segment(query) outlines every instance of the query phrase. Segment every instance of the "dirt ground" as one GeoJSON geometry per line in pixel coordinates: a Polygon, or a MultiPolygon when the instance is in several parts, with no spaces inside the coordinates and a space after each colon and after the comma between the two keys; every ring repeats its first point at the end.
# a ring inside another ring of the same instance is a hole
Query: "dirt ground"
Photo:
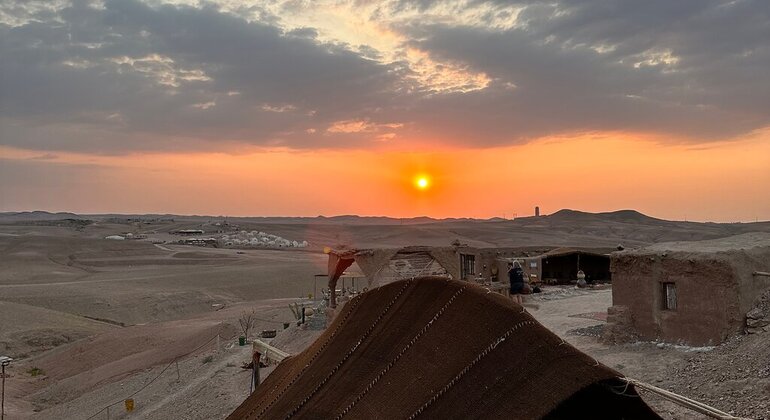
{"type": "MultiPolygon", "coordinates": [[[[110,241],[101,239],[109,233],[120,233],[120,226],[102,224],[78,231],[70,227],[0,225],[0,354],[16,358],[7,374],[6,413],[12,419],[109,418],[103,407],[110,406],[109,419],[127,417],[121,401],[134,393],[136,408],[130,418],[163,419],[167,418],[198,419],[224,418],[249,394],[250,373],[240,365],[249,358],[249,348],[237,346],[237,318],[245,311],[255,310],[259,319],[254,331],[283,328],[283,323],[295,320],[287,305],[313,292],[313,275],[326,271],[326,256],[317,251],[212,249],[134,241],[110,241]]],[[[610,288],[592,290],[551,288],[541,295],[528,297],[527,309],[548,328],[594,358],[628,376],[700,400],[725,411],[754,418],[770,418],[770,338],[765,335],[742,336],[714,349],[695,349],[643,343],[607,347],[597,339],[612,300],[610,288]]],[[[275,344],[296,353],[311,343],[317,332],[292,327],[275,339],[275,344]]],[[[645,393],[643,397],[667,419],[703,418],[645,393]]],[[[291,237],[288,229],[280,235],[291,237]]]]}
{"type": "MultiPolygon", "coordinates": [[[[166,244],[158,246],[145,241],[113,241],[103,239],[104,233],[119,230],[116,226],[83,231],[60,226],[30,226],[2,225],[0,231],[0,353],[16,359],[8,371],[6,410],[14,418],[79,418],[108,399],[121,397],[115,387],[123,383],[127,389],[160,366],[196,347],[219,333],[222,350],[213,359],[224,358],[226,345],[235,342],[237,320],[242,311],[256,310],[262,319],[256,329],[282,328],[283,323],[295,319],[287,304],[313,292],[313,275],[325,271],[327,258],[319,252],[265,250],[227,250],[166,244]]],[[[185,357],[197,357],[213,349],[211,343],[199,352],[185,357]]],[[[206,414],[189,414],[186,418],[211,418],[206,414]]],[[[166,390],[154,389],[156,395],[167,395],[166,390]]],[[[224,371],[240,374],[240,362],[237,368],[224,371]]],[[[191,404],[174,400],[178,406],[191,404]]],[[[169,418],[160,413],[156,418],[169,418]]],[[[163,406],[176,397],[169,397],[163,406]]]]}
{"type": "MultiPolygon", "coordinates": [[[[221,339],[219,349],[215,341],[205,344],[207,336],[215,334],[220,323],[234,323],[243,308],[256,309],[261,318],[268,320],[292,319],[284,299],[238,305],[183,321],[172,321],[144,326],[117,329],[101,335],[15,365],[10,393],[14,399],[28,394],[10,406],[38,411],[31,418],[86,418],[108,405],[142,389],[134,398],[139,418],[156,419],[170,418],[202,419],[226,417],[248,394],[250,374],[239,366],[249,358],[249,347],[238,347],[235,337],[221,339]],[[118,348],[129,345],[125,340],[136,341],[132,346],[134,350],[159,337],[169,339],[160,344],[154,343],[135,354],[141,354],[141,361],[119,353],[118,348]],[[74,364],[72,354],[85,354],[81,359],[93,362],[93,354],[106,354],[103,364],[97,367],[74,364]],[[41,367],[47,373],[41,377],[32,378],[24,372],[33,366],[41,367]],[[155,380],[151,382],[176,355],[181,355],[178,378],[176,364],[172,365],[155,380]],[[202,350],[185,356],[194,344],[204,343],[202,350]],[[76,373],[81,370],[91,372],[84,378],[76,373]],[[56,369],[56,363],[66,364],[64,369],[56,369]]],[[[769,337],[743,336],[715,349],[697,349],[668,346],[659,347],[656,343],[637,343],[619,346],[606,346],[592,335],[581,335],[580,330],[602,324],[600,312],[610,304],[611,289],[591,291],[557,292],[558,298],[529,297],[526,308],[544,325],[589,355],[630,377],[706,402],[722,410],[752,418],[770,418],[767,403],[770,391],[767,386],[770,370],[762,355],[767,355],[769,337]],[[753,366],[743,366],[736,358],[748,359],[753,366]]],[[[278,346],[297,353],[319,333],[291,327],[273,341],[278,346]]],[[[667,402],[651,394],[641,394],[666,419],[701,419],[701,415],[667,402]]],[[[111,406],[110,418],[122,418],[126,416],[121,403],[111,406]]],[[[276,328],[276,323],[260,321],[254,330],[276,328]]],[[[261,372],[264,378],[271,372],[269,367],[261,372]]],[[[105,411],[95,418],[107,418],[105,411]]]]}

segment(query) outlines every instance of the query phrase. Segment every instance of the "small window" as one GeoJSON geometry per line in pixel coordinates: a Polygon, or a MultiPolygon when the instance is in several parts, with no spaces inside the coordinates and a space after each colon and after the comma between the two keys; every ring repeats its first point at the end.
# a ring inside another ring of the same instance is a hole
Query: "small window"
{"type": "Polygon", "coordinates": [[[461,254],[461,259],[462,277],[465,278],[470,276],[471,277],[475,275],[475,256],[473,255],[461,254]]]}
{"type": "Polygon", "coordinates": [[[675,283],[661,283],[662,289],[663,310],[677,310],[677,291],[675,283]]]}

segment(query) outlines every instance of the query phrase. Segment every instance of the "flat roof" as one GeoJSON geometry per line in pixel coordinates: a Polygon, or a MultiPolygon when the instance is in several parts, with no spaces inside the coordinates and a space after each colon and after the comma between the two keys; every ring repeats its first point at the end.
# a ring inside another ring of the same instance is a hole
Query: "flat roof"
{"type": "Polygon", "coordinates": [[[699,241],[690,241],[668,242],[655,244],[638,249],[622,251],[622,253],[644,253],[677,252],[700,253],[713,253],[742,250],[763,247],[770,247],[770,232],[753,232],[739,235],[709,240],[699,241]]]}

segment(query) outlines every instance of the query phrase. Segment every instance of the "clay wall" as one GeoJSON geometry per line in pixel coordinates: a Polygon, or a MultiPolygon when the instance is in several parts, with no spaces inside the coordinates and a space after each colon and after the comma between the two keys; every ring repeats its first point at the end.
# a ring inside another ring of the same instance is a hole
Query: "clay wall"
{"type": "Polygon", "coordinates": [[[453,248],[430,248],[430,254],[440,265],[444,267],[449,275],[454,279],[461,279],[461,270],[459,253],[453,248]]]}
{"type": "Polygon", "coordinates": [[[540,257],[529,257],[527,258],[519,259],[526,276],[531,282],[542,282],[543,275],[542,271],[543,267],[543,259],[540,257]]]}
{"type": "Polygon", "coordinates": [[[541,257],[523,257],[519,258],[497,258],[495,263],[498,268],[499,274],[499,281],[509,284],[509,280],[507,272],[508,269],[507,264],[515,260],[519,261],[524,272],[525,278],[531,283],[539,282],[542,278],[542,261],[541,257]]]}
{"type": "Polygon", "coordinates": [[[397,253],[398,249],[375,249],[361,252],[355,255],[355,260],[364,275],[367,279],[368,285],[370,288],[374,285],[372,283],[381,270],[385,268],[390,260],[397,253]]]}
{"type": "Polygon", "coordinates": [[[744,314],[753,308],[755,299],[764,292],[770,288],[770,277],[754,275],[753,273],[758,271],[763,272],[770,272],[770,247],[755,247],[747,250],[733,257],[733,267],[735,275],[738,279],[740,296],[739,301],[740,312],[744,314]]]}
{"type": "Polygon", "coordinates": [[[406,247],[399,249],[373,249],[360,251],[355,254],[355,260],[366,278],[369,288],[379,287],[398,280],[422,276],[435,276],[455,278],[454,273],[459,262],[455,263],[454,251],[441,248],[417,247],[406,247]]]}
{"type": "MultiPolygon", "coordinates": [[[[486,278],[494,277],[493,268],[497,270],[496,280],[500,282],[508,282],[507,271],[507,265],[508,261],[519,260],[527,278],[532,274],[536,275],[538,279],[542,279],[542,260],[541,255],[549,250],[547,248],[535,247],[521,247],[519,248],[480,248],[475,250],[476,260],[476,272],[481,274],[486,278]],[[534,267],[531,266],[531,262],[535,263],[534,267]]],[[[471,253],[467,247],[458,251],[458,262],[459,260],[459,253],[471,253]]]]}
{"type": "Polygon", "coordinates": [[[740,310],[738,283],[732,266],[728,261],[710,258],[694,258],[691,254],[686,256],[624,253],[617,253],[612,255],[611,268],[613,283],[613,306],[628,307],[633,328],[643,340],[654,340],[698,346],[719,344],[730,335],[739,331],[743,324],[743,314],[740,310]],[[676,309],[665,309],[664,283],[675,283],[677,300],[676,309]]]}
{"type": "MultiPolygon", "coordinates": [[[[495,249],[479,249],[476,253],[476,274],[481,274],[486,279],[491,279],[494,275],[498,280],[500,277],[499,267],[495,276],[493,273],[493,268],[497,267],[497,253],[495,249]]],[[[502,272],[504,278],[505,271],[502,272]]]]}

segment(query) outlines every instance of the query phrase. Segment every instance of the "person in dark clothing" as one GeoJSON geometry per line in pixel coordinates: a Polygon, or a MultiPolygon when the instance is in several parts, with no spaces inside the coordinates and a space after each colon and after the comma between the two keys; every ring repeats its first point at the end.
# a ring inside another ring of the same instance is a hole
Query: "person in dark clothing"
{"type": "Polygon", "coordinates": [[[510,295],[517,303],[522,304],[523,300],[522,296],[525,283],[524,280],[524,273],[518,261],[508,262],[508,273],[510,284],[510,295]]]}

